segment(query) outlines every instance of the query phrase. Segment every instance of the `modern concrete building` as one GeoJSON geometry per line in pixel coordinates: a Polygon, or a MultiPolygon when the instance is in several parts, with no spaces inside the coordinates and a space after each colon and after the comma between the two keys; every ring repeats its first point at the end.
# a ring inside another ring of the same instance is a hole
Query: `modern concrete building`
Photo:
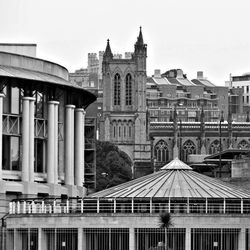
{"type": "Polygon", "coordinates": [[[243,100],[244,105],[249,106],[250,104],[250,73],[246,73],[240,76],[230,76],[230,81],[226,82],[226,86],[227,84],[229,88],[243,88],[244,93],[243,100]]]}
{"type": "Polygon", "coordinates": [[[48,249],[52,250],[57,249],[77,250],[81,249],[94,250],[154,250],[168,249],[175,250],[249,250],[250,231],[250,192],[233,186],[216,179],[196,173],[187,165],[178,159],[172,161],[157,172],[91,195],[83,199],[19,199],[10,203],[10,215],[4,219],[6,242],[5,246],[7,250],[18,249],[48,249]],[[173,226],[167,229],[160,227],[160,215],[163,211],[171,214],[173,226]]]}
{"type": "Polygon", "coordinates": [[[0,165],[0,217],[7,213],[8,202],[14,198],[27,197],[73,197],[86,195],[84,162],[85,138],[84,134],[85,110],[89,104],[96,100],[96,96],[80,87],[70,84],[67,69],[60,65],[33,57],[5,52],[0,52],[0,165]]]}

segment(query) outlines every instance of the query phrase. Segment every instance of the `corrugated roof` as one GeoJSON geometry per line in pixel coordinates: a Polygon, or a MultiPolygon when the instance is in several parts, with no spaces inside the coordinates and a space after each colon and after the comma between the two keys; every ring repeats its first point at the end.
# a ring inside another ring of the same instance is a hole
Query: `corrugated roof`
{"type": "Polygon", "coordinates": [[[104,197],[137,198],[153,197],[162,198],[233,198],[250,198],[250,193],[246,191],[220,180],[203,175],[193,171],[190,167],[178,159],[175,159],[165,166],[159,171],[154,173],[122,184],[90,195],[90,197],[104,197]]]}

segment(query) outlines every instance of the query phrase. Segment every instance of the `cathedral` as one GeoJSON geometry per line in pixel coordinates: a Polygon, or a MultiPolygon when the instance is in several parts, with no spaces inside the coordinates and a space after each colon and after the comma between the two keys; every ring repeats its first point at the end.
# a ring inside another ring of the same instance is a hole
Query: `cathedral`
{"type": "Polygon", "coordinates": [[[133,168],[133,173],[135,177],[137,177],[150,171],[151,161],[151,149],[150,140],[148,140],[148,126],[146,100],[146,88],[147,74],[146,69],[147,47],[143,40],[142,32],[140,27],[140,32],[134,47],[134,52],[130,58],[121,59],[114,56],[111,50],[110,44],[108,39],[106,48],[103,57],[102,72],[103,70],[103,119],[101,122],[101,140],[112,142],[119,146],[120,149],[127,153],[134,165],[133,168]]]}
{"type": "Polygon", "coordinates": [[[100,140],[109,141],[115,144],[123,151],[127,153],[134,164],[133,169],[135,178],[139,177],[155,170],[177,157],[183,161],[190,164],[197,162],[201,163],[206,156],[228,149],[250,149],[249,114],[243,113],[242,90],[238,88],[230,88],[223,86],[216,86],[204,77],[202,72],[198,72],[197,79],[189,80],[181,69],[170,70],[163,74],[157,72],[151,77],[147,76],[146,68],[147,46],[144,42],[141,28],[131,57],[123,58],[112,53],[110,44],[108,40],[102,63],[103,87],[103,114],[100,120],[100,140]]]}

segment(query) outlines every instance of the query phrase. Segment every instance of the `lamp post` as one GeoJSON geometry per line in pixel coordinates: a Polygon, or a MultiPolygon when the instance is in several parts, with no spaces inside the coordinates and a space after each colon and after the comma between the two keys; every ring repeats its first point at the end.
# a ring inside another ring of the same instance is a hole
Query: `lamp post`
{"type": "Polygon", "coordinates": [[[221,162],[221,154],[222,150],[221,141],[221,123],[224,122],[223,111],[221,111],[221,114],[219,124],[219,172],[220,170],[219,176],[221,179],[221,167],[222,169],[221,162]]]}

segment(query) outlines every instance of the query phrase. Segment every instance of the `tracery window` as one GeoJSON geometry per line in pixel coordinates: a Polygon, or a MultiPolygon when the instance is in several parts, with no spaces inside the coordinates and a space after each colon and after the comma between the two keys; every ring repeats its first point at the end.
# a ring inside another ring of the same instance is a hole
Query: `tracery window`
{"type": "Polygon", "coordinates": [[[196,149],[195,145],[191,140],[187,140],[184,144],[182,148],[182,154],[184,163],[185,162],[187,162],[188,155],[191,154],[196,154],[196,149]]]}
{"type": "Polygon", "coordinates": [[[126,105],[132,105],[132,79],[131,74],[127,74],[126,77],[126,105]]]}
{"type": "Polygon", "coordinates": [[[154,152],[155,158],[157,162],[161,162],[163,163],[168,161],[169,159],[169,153],[167,144],[164,140],[160,140],[155,146],[154,152]]]}
{"type": "Polygon", "coordinates": [[[119,74],[117,73],[114,78],[114,105],[120,105],[120,100],[121,84],[121,79],[119,74]]]}
{"type": "Polygon", "coordinates": [[[213,154],[219,152],[220,150],[220,144],[218,140],[216,140],[212,142],[209,149],[209,154],[213,154]]]}
{"type": "Polygon", "coordinates": [[[249,143],[245,140],[243,140],[238,144],[238,148],[241,149],[249,149],[250,147],[249,143]]]}

